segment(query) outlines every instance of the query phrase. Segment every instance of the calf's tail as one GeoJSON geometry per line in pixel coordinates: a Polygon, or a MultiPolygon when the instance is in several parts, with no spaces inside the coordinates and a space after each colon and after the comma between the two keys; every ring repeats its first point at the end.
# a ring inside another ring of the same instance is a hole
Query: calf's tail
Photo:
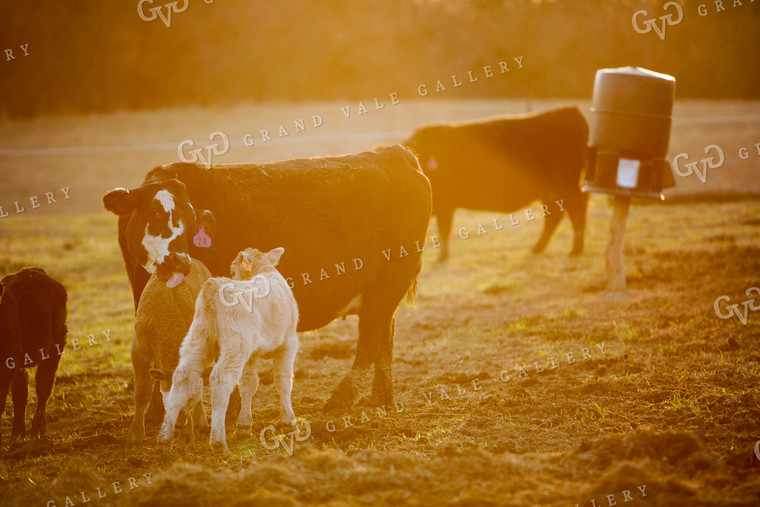
{"type": "Polygon", "coordinates": [[[213,298],[217,293],[216,288],[205,282],[196,301],[193,321],[182,343],[180,350],[180,365],[200,375],[208,359],[213,358],[217,344],[218,328],[215,316],[216,303],[213,298]]]}

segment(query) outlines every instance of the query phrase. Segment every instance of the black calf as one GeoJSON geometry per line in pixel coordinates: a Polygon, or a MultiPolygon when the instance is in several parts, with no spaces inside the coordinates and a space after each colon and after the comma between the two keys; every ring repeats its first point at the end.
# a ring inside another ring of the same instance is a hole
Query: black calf
{"type": "MultiPolygon", "coordinates": [[[[11,439],[26,437],[25,414],[28,397],[28,374],[26,369],[37,366],[36,377],[37,408],[33,419],[31,431],[32,436],[43,436],[46,431],[45,409],[54,385],[56,373],[66,339],[67,293],[63,285],[50,277],[41,267],[30,267],[3,278],[0,282],[0,362],[0,418],[4,411],[8,391],[11,386],[14,414],[11,439]]],[[[0,445],[3,438],[0,432],[0,445]]]]}

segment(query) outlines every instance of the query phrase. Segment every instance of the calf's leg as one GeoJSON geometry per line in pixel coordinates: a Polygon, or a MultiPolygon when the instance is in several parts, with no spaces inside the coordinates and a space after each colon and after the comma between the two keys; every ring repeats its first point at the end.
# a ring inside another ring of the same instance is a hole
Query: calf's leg
{"type": "Polygon", "coordinates": [[[55,355],[51,355],[51,357],[41,361],[37,367],[35,378],[36,382],[37,405],[35,414],[32,421],[31,432],[32,437],[41,437],[45,435],[46,431],[46,406],[52,392],[55,382],[56,374],[61,356],[55,355]]]}
{"type": "Polygon", "coordinates": [[[294,331],[286,337],[278,352],[274,355],[274,381],[279,394],[281,413],[281,423],[288,425],[295,425],[295,416],[293,411],[291,398],[293,378],[293,373],[294,363],[299,344],[297,335],[294,331]]]}
{"type": "Polygon", "coordinates": [[[252,356],[246,364],[241,375],[239,383],[239,391],[241,399],[241,406],[237,421],[237,433],[242,436],[251,436],[252,428],[252,400],[258,388],[259,380],[256,368],[256,357],[252,356]]]}
{"type": "Polygon", "coordinates": [[[11,441],[18,437],[22,439],[26,436],[25,419],[25,415],[28,398],[28,374],[27,370],[22,368],[16,374],[13,378],[11,388],[12,397],[14,408],[14,419],[12,427],[11,441]]]}
{"type": "MultiPolygon", "coordinates": [[[[143,441],[145,434],[145,429],[144,424],[146,407],[151,399],[154,383],[149,373],[150,365],[146,358],[137,350],[133,346],[132,351],[132,360],[134,376],[134,382],[135,390],[134,394],[135,406],[135,412],[131,426],[128,441],[128,445],[135,445],[139,444],[143,441]]],[[[159,385],[161,383],[157,382],[155,384],[159,385]]]]}
{"type": "Polygon", "coordinates": [[[192,416],[194,427],[197,431],[202,430],[207,433],[209,426],[208,422],[206,418],[206,414],[202,402],[198,402],[195,406],[192,411],[192,416]]]}
{"type": "MultiPolygon", "coordinates": [[[[226,441],[225,424],[225,418],[230,396],[241,376],[244,364],[242,358],[229,356],[224,354],[221,355],[210,376],[210,383],[212,407],[212,417],[210,437],[210,442],[213,448],[220,448],[225,452],[229,452],[226,441]]],[[[243,340],[236,337],[232,340],[243,340]]]]}
{"type": "Polygon", "coordinates": [[[165,416],[157,437],[157,443],[160,445],[165,445],[171,442],[175,428],[178,424],[178,418],[183,426],[187,416],[187,412],[192,409],[201,401],[203,381],[200,377],[200,374],[192,371],[187,371],[184,366],[179,366],[175,371],[173,377],[172,386],[167,396],[167,403],[165,416]]]}

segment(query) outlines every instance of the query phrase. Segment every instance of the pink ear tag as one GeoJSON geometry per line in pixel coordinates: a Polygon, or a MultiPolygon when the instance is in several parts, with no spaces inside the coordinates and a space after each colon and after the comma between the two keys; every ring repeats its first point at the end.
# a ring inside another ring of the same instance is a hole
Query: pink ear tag
{"type": "Polygon", "coordinates": [[[200,225],[198,233],[194,236],[193,241],[194,245],[200,248],[206,248],[211,246],[211,239],[204,231],[204,227],[200,225]]]}
{"type": "Polygon", "coordinates": [[[427,163],[427,167],[429,170],[433,170],[437,169],[438,165],[436,160],[435,158],[431,156],[427,163]]]}

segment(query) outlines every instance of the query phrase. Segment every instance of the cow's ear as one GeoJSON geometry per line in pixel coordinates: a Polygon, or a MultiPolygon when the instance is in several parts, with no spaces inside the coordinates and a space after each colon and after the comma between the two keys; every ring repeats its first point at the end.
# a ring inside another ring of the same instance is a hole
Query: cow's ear
{"type": "Polygon", "coordinates": [[[264,255],[265,259],[273,266],[276,266],[285,250],[282,246],[277,248],[273,249],[268,252],[264,255]]]}
{"type": "Polygon", "coordinates": [[[155,381],[167,380],[164,371],[159,369],[151,368],[149,370],[150,377],[155,381]]]}
{"type": "Polygon", "coordinates": [[[197,215],[193,233],[193,243],[196,247],[203,248],[210,247],[213,243],[216,231],[216,220],[212,212],[208,210],[202,210],[197,215]]]}
{"type": "Polygon", "coordinates": [[[117,188],[112,190],[103,196],[103,203],[106,210],[118,215],[125,215],[132,212],[135,207],[135,202],[134,195],[128,190],[124,188],[117,188]]]}

